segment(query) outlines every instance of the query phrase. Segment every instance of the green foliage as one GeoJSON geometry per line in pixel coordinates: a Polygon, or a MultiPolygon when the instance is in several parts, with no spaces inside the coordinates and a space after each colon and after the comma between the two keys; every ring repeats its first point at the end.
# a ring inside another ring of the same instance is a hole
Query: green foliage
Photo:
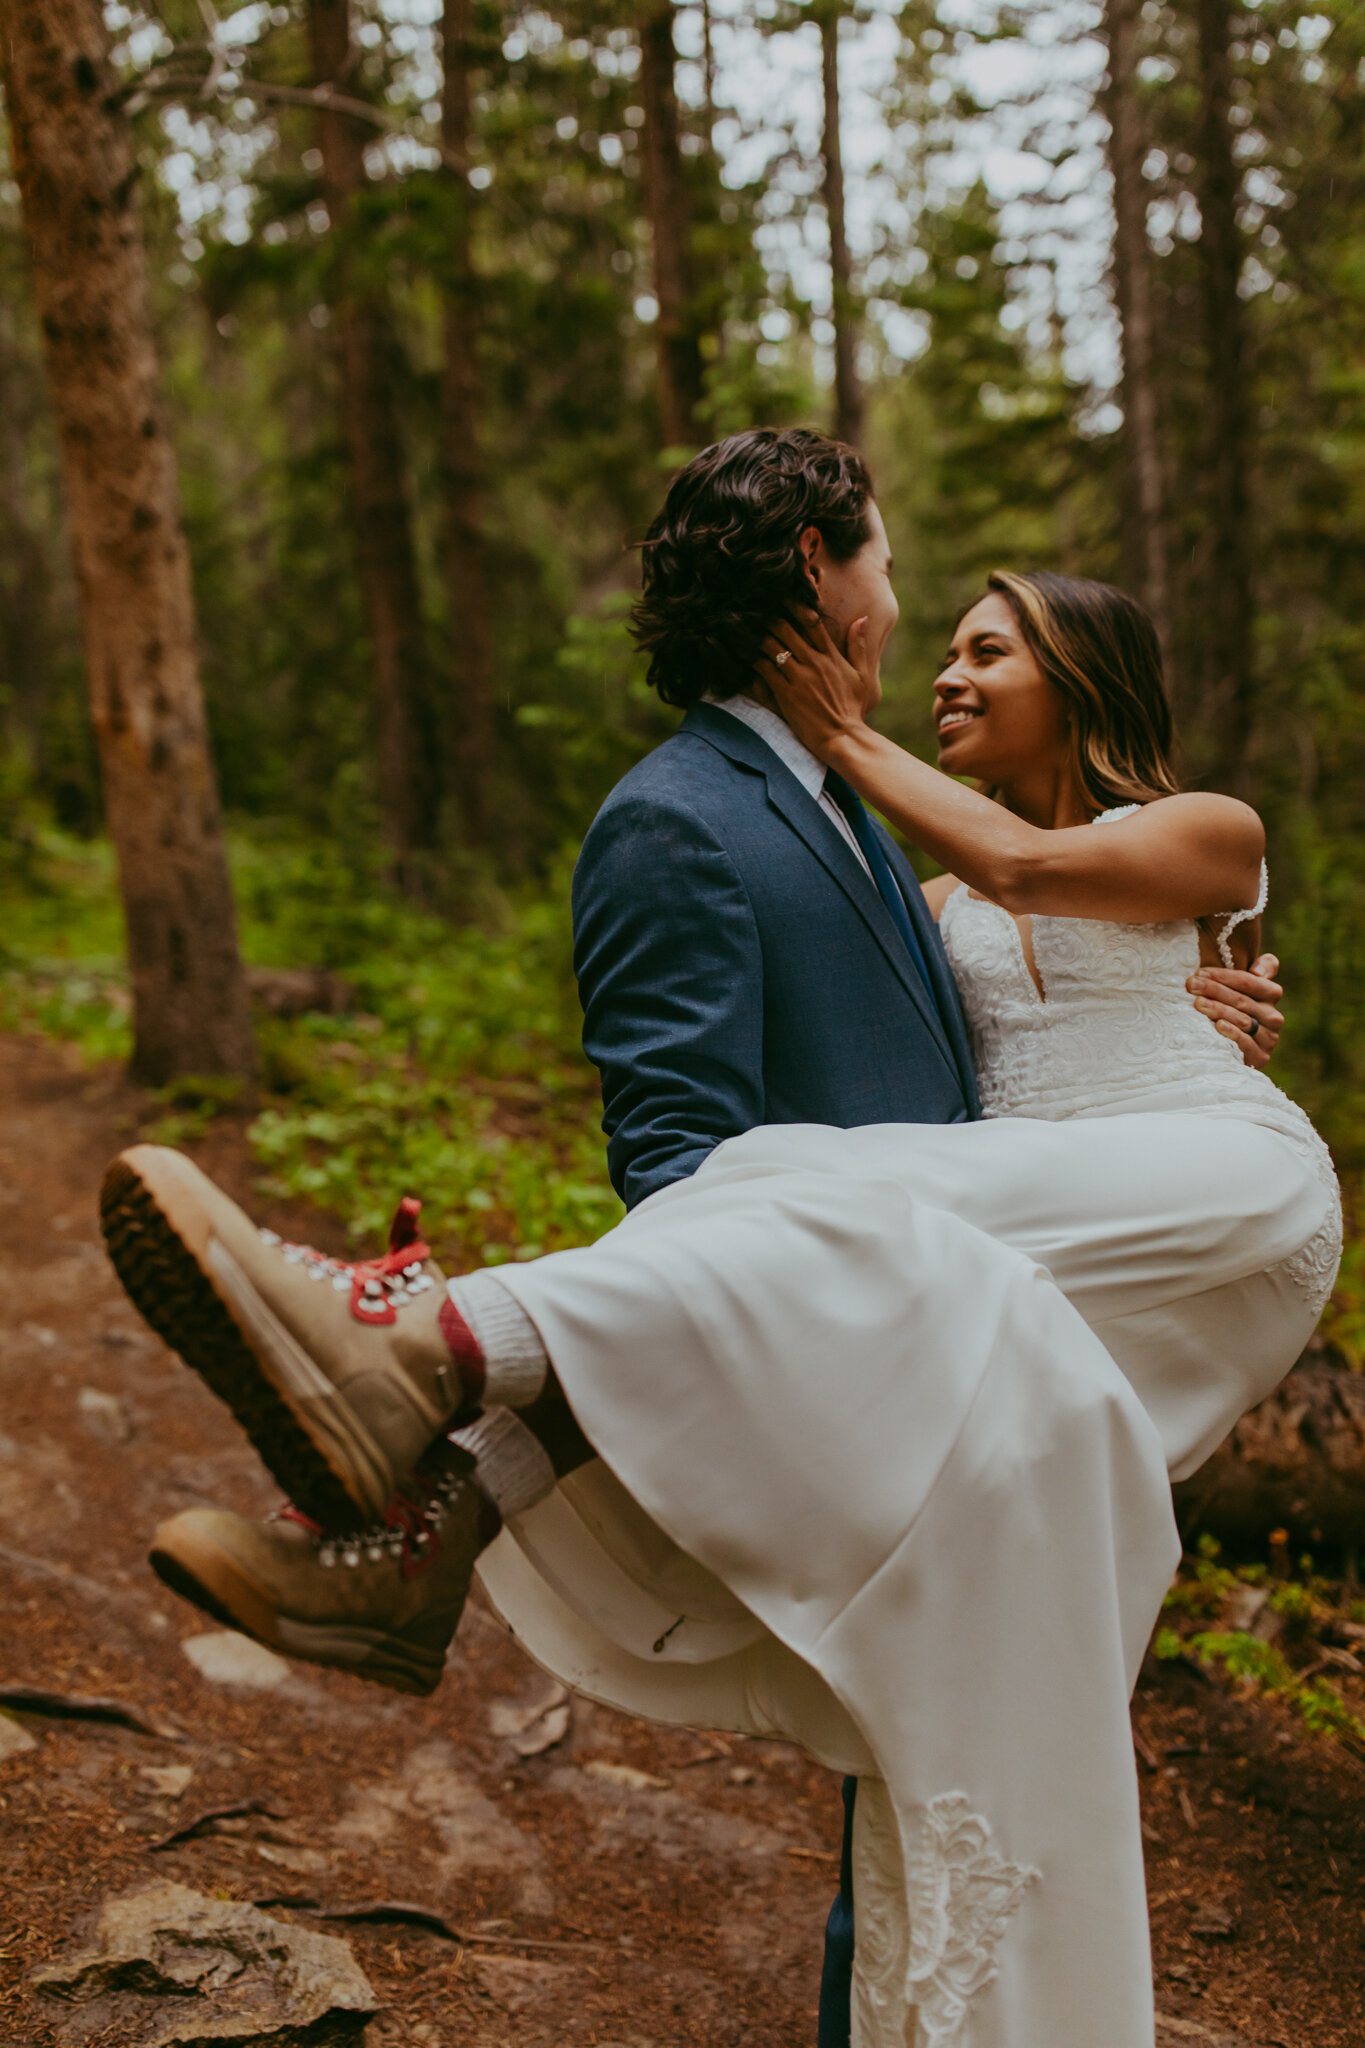
{"type": "MultiPolygon", "coordinates": [[[[581,1056],[568,940],[567,867],[558,868],[545,891],[489,899],[482,922],[456,927],[387,897],[374,878],[339,862],[326,843],[241,834],[232,846],[245,952],[256,965],[324,966],[344,978],[354,997],[345,1015],[261,1020],[263,1101],[248,1130],[267,1187],[306,1198],[342,1216],[358,1243],[381,1237],[399,1195],[421,1194],[433,1243],[451,1263],[495,1262],[592,1240],[622,1213],[604,1171],[596,1077],[581,1056]]],[[[120,928],[109,849],[49,836],[44,844],[46,887],[15,899],[0,960],[0,1028],[38,1030],[72,1041],[93,1061],[127,1056],[129,1001],[119,956],[120,928]]],[[[186,1077],[164,1091],[149,1133],[163,1143],[192,1143],[215,1117],[240,1104],[236,1086],[186,1077]]]]}
{"type": "MultiPolygon", "coordinates": [[[[1350,0],[1330,0],[1308,12],[1279,0],[1232,8],[1233,120],[1241,169],[1242,298],[1248,331],[1257,627],[1253,793],[1271,831],[1271,943],[1284,960],[1290,1003],[1282,1070],[1331,1137],[1340,1164],[1365,1164],[1365,870],[1360,851],[1360,796],[1365,770],[1365,438],[1361,431],[1359,329],[1365,306],[1365,193],[1358,146],[1365,113],[1365,20],[1350,0]]],[[[1171,552],[1177,579],[1175,662],[1187,751],[1196,780],[1218,779],[1227,690],[1209,668],[1208,546],[1211,512],[1198,193],[1202,146],[1196,9],[1186,0],[1166,0],[1142,11],[1150,214],[1154,227],[1158,376],[1176,531],[1171,552]]]]}
{"type": "Polygon", "coordinates": [[[290,859],[257,848],[239,864],[247,913],[246,943],[258,957],[309,958],[342,974],[356,995],[351,1014],[271,1023],[263,1033],[264,1074],[273,1098],[250,1128],[253,1147],[272,1185],[342,1213],[357,1239],[380,1235],[399,1194],[421,1194],[438,1241],[472,1262],[523,1256],[593,1239],[621,1213],[603,1169],[596,1076],[582,1059],[568,947],[567,870],[560,870],[548,891],[490,906],[497,916],[482,924],[455,928],[369,891],[359,895],[311,849],[290,859]]]}
{"type": "MultiPolygon", "coordinates": [[[[181,119],[155,108],[139,117],[146,225],[176,429],[213,742],[225,801],[238,815],[287,819],[337,841],[350,860],[375,836],[377,740],[329,303],[342,276],[373,292],[392,318],[391,375],[412,499],[435,724],[445,730],[461,679],[461,620],[451,618],[441,563],[442,364],[453,252],[466,225],[472,238],[484,486],[481,509],[497,687],[496,834],[481,867],[502,883],[545,877],[565,840],[578,838],[614,777],[668,728],[638,691],[625,703],[615,646],[603,647],[604,674],[588,675],[600,604],[634,585],[634,553],[663,482],[654,391],[655,331],[638,310],[653,287],[642,188],[638,53],[633,27],[610,10],[572,0],[543,8],[481,0],[475,8],[471,154],[479,184],[467,187],[419,148],[436,140],[437,24],[405,22],[362,3],[348,91],[384,109],[420,147],[386,165],[372,152],[370,181],[343,225],[325,214],[312,112],[230,97],[194,105],[191,148],[181,119]],[[178,221],[168,185],[187,176],[192,158],[197,203],[178,221]]],[[[788,362],[767,365],[758,325],[774,294],[753,234],[763,186],[726,184],[696,115],[683,106],[698,302],[710,367],[708,411],[719,431],[790,413],[813,396],[788,362]]],[[[250,75],[292,91],[311,83],[305,8],[295,0],[244,27],[250,75]]],[[[455,899],[469,883],[460,855],[432,891],[455,899]]],[[[20,349],[25,377],[42,389],[31,321],[20,349]]],[[[134,5],[124,30],[152,26],[134,5]]],[[[125,39],[118,61],[145,62],[125,39]]],[[[186,43],[203,36],[191,9],[186,43]]]]}
{"type": "Polygon", "coordinates": [[[606,596],[594,610],[571,617],[542,693],[518,705],[515,716],[527,768],[545,805],[568,824],[590,815],[621,775],[639,758],[676,728],[677,714],[664,706],[644,681],[643,664],[630,639],[627,617],[632,598],[626,591],[606,596]]]}
{"type": "Polygon", "coordinates": [[[1169,1589],[1163,1604],[1165,1610],[1191,1617],[1201,1617],[1216,1613],[1244,1579],[1243,1575],[1220,1564],[1221,1547],[1216,1540],[1206,1535],[1199,1540],[1196,1560],[1187,1564],[1185,1572],[1169,1589]]]}
{"type": "Polygon", "coordinates": [[[1263,1605],[1275,1618],[1275,1627],[1262,1634],[1238,1627],[1197,1625],[1222,1618],[1237,1594],[1265,1585],[1268,1570],[1262,1565],[1225,1566],[1216,1539],[1203,1537],[1195,1559],[1187,1559],[1162,1605],[1173,1621],[1157,1628],[1151,1648],[1158,1661],[1191,1660],[1206,1669],[1216,1669],[1245,1690],[1278,1696],[1288,1702],[1311,1732],[1340,1740],[1365,1758],[1365,1725],[1337,1689],[1319,1675],[1321,1639],[1331,1636],[1340,1618],[1340,1589],[1312,1576],[1312,1559],[1301,1560],[1307,1582],[1286,1581],[1273,1587],[1263,1605]]]}
{"type": "MultiPolygon", "coordinates": [[[[1320,1618],[1320,1610],[1309,1587],[1291,1581],[1275,1589],[1269,1596],[1269,1606],[1280,1617],[1282,1625],[1282,1640],[1289,1644],[1301,1643],[1309,1636],[1320,1618]]],[[[1311,1572],[1311,1559],[1303,1559],[1302,1566],[1311,1572]]]]}
{"type": "Polygon", "coordinates": [[[1186,1655],[1205,1668],[1220,1667],[1230,1680],[1243,1683],[1253,1690],[1281,1696],[1289,1702],[1312,1733],[1337,1738],[1358,1755],[1365,1756],[1365,1723],[1351,1710],[1335,1687],[1320,1677],[1303,1680],[1276,1646],[1243,1631],[1203,1631],[1185,1639],[1168,1629],[1160,1630],[1153,1643],[1154,1655],[1167,1662],[1186,1655]]]}
{"type": "Polygon", "coordinates": [[[91,1060],[125,1058],[131,1050],[130,1005],[123,962],[123,923],[117,900],[113,854],[107,842],[81,842],[49,828],[35,833],[22,885],[12,876],[0,946],[0,1029],[41,1031],[77,1043],[91,1060]]]}
{"type": "MultiPolygon", "coordinates": [[[[566,948],[562,861],[612,782],[674,723],[646,690],[624,624],[640,538],[668,476],[654,395],[657,333],[644,313],[653,282],[634,19],[593,0],[476,0],[470,187],[437,162],[435,12],[357,3],[358,42],[347,85],[407,131],[403,149],[372,148],[367,188],[345,227],[326,216],[312,111],[230,92],[138,114],[139,188],[194,571],[204,678],[219,784],[239,829],[235,860],[248,952],[258,963],[326,965],[348,977],[377,1029],[317,1018],[263,1033],[272,1096],[258,1134],[282,1183],[314,1186],[368,1226],[385,1202],[386,1130],[425,1088],[424,1137],[393,1138],[394,1173],[431,1175],[467,1213],[461,1245],[547,1243],[590,1228],[602,1176],[585,1165],[594,1109],[579,1058],[566,948]],[[465,225],[472,235],[499,750],[492,841],[475,864],[449,856],[430,893],[462,922],[423,921],[384,891],[376,829],[376,730],[328,299],[342,270],[362,278],[393,319],[392,384],[411,493],[437,726],[460,685],[461,634],[441,577],[441,372],[453,253],[465,225]],[[535,1128],[545,1199],[519,1179],[510,1155],[535,1128]]],[[[1365,302],[1365,14],[1348,0],[1234,9],[1245,300],[1251,343],[1258,614],[1256,796],[1271,826],[1272,943],[1284,958],[1289,1026],[1274,1072],[1319,1120],[1347,1168],[1365,1168],[1365,452],[1359,334],[1365,302]]],[[[889,210],[858,294],[914,323],[923,346],[911,362],[882,353],[868,320],[869,445],[895,549],[904,625],[886,660],[886,729],[927,749],[929,684],[948,630],[997,562],[1120,577],[1120,448],[1103,396],[1068,371],[1057,307],[1067,216],[1020,239],[962,167],[962,124],[980,119],[957,58],[963,46],[1031,34],[1038,9],[953,10],[908,0],[887,114],[889,210]]],[[[60,1032],[102,1057],[122,1054],[129,1034],[118,916],[100,815],[51,425],[14,185],[0,176],[0,875],[7,897],[0,1021],[60,1032]]],[[[1204,686],[1210,516],[1199,241],[1199,86],[1192,0],[1165,0],[1141,10],[1161,422],[1174,513],[1175,661],[1194,770],[1216,769],[1219,706],[1204,686]]],[[[767,181],[720,162],[696,95],[681,93],[708,432],[823,413],[810,337],[821,286],[796,288],[773,229],[816,227],[818,171],[781,148],[767,181]]],[[[290,1],[237,15],[249,76],[292,90],[310,82],[305,7],[290,1]]],[[[1357,1370],[1365,1365],[1365,1250],[1352,1244],[1322,1335],[1357,1370]]],[[[158,15],[120,6],[118,63],[145,63],[157,25],[199,48],[204,24],[192,0],[168,0],[158,15]]],[[[1027,145],[1065,187],[1086,107],[1072,121],[1040,116],[1027,145]]],[[[166,1129],[189,1134],[214,1108],[204,1095],[165,1104],[166,1129]]],[[[777,33],[799,16],[769,9],[777,33]]]]}

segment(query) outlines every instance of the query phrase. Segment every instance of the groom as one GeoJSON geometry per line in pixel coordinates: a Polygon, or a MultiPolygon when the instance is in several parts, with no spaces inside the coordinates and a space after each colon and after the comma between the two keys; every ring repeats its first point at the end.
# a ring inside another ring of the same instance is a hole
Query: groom
{"type": "MultiPolygon", "coordinates": [[[[755,657],[773,619],[816,604],[836,637],[866,617],[869,648],[879,653],[897,619],[886,538],[865,465],[853,450],[803,428],[739,433],[700,454],[675,480],[646,540],[635,630],[661,697],[687,710],[679,731],[622,779],[585,838],[574,880],[575,963],[584,1013],[584,1047],[601,1073],[610,1176],[628,1206],[695,1171],[716,1144],[758,1125],[775,1122],[944,1124],[981,1114],[964,1016],[936,927],[908,861],[850,788],[805,749],[775,711],[752,695],[755,657]]],[[[841,1889],[828,1920],[818,2048],[848,2048],[854,1919],[846,1823],[841,1889]]],[[[1277,1025],[1273,985],[1235,974],[1204,992],[1258,1065],[1277,1025]]]]}
{"type": "MultiPolygon", "coordinates": [[[[776,712],[751,696],[754,661],[772,620],[815,602],[837,628],[866,615],[877,652],[896,621],[888,550],[865,466],[854,451],[806,429],[741,433],[705,451],[675,480],[646,540],[636,636],[650,655],[650,679],[668,702],[688,707],[679,731],[625,777],[605,803],[583,844],[574,879],[575,965],[584,1012],[584,1048],[601,1073],[610,1176],[628,1206],[695,1170],[722,1140],[768,1122],[949,1124],[981,1114],[966,1026],[939,934],[908,861],[851,790],[803,747],[776,712]]],[[[849,1828],[846,1824],[840,1894],[828,1919],[818,2048],[848,2048],[853,1944],[849,1828]]]]}

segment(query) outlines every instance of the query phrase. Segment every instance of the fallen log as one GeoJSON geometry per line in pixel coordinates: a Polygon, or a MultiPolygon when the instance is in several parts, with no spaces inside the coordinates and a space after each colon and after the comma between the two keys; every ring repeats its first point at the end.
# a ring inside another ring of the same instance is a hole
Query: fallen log
{"type": "Polygon", "coordinates": [[[1323,1353],[1307,1353],[1276,1391],[1247,1415],[1201,1469],[1175,1488],[1176,1511],[1186,1544],[1208,1533],[1236,1550],[1263,1553],[1271,1531],[1287,1530],[1292,1555],[1304,1550],[1346,1556],[1365,1547],[1365,1379],[1323,1353]]]}
{"type": "Polygon", "coordinates": [[[329,970],[305,968],[251,967],[246,970],[246,981],[252,1001],[273,1015],[288,1020],[313,1012],[334,1016],[345,1014],[354,1008],[354,992],[344,980],[329,970]]]}

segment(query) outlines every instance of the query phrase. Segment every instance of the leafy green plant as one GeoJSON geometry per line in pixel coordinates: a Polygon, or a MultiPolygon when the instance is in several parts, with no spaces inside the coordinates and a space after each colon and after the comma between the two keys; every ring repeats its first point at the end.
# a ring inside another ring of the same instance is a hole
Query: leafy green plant
{"type": "Polygon", "coordinates": [[[1365,1724],[1350,1708],[1336,1689],[1322,1677],[1301,1678],[1278,1647],[1244,1631],[1204,1631],[1185,1638],[1171,1628],[1162,1628],[1153,1640],[1153,1654],[1162,1662],[1190,1658],[1203,1667],[1220,1666],[1230,1680],[1244,1682],[1254,1690],[1285,1697],[1312,1733],[1336,1738],[1355,1753],[1365,1759],[1365,1724]]]}
{"type": "Polygon", "coordinates": [[[1215,1538],[1205,1534],[1199,1539],[1196,1558],[1189,1568],[1189,1575],[1177,1579],[1168,1591],[1163,1604],[1165,1610],[1193,1617],[1215,1614],[1239,1584],[1247,1582],[1244,1576],[1220,1564],[1221,1547],[1215,1538]]]}
{"type": "MultiPolygon", "coordinates": [[[[259,1035],[264,1100],[247,1133],[270,1190],[309,1199],[341,1216],[358,1242],[380,1238],[400,1194],[421,1194],[432,1240],[452,1263],[495,1262],[589,1241],[617,1220],[622,1210],[605,1173],[596,1077],[582,1055],[570,953],[567,867],[540,891],[488,897],[481,922],[456,926],[393,899],[349,858],[322,842],[257,833],[233,841],[244,951],[255,964],[328,966],[354,994],[347,1014],[261,1019],[259,1035]]],[[[129,999],[117,951],[119,923],[108,851],[49,839],[46,890],[17,904],[0,967],[0,1027],[41,1031],[74,1042],[92,1061],[125,1057],[129,1046],[129,999]]],[[[150,1135],[161,1143],[190,1144],[240,1099],[237,1088],[190,1076],[165,1089],[150,1135]]]]}
{"type": "Polygon", "coordinates": [[[1263,1587],[1268,1574],[1265,1565],[1252,1564],[1231,1569],[1220,1562],[1221,1550],[1216,1538],[1202,1537],[1196,1558],[1186,1562],[1162,1604],[1173,1620],[1157,1629],[1151,1651],[1159,1661],[1191,1660],[1204,1669],[1217,1668],[1234,1684],[1285,1699],[1313,1733],[1337,1738],[1365,1759],[1365,1724],[1311,1661],[1303,1671],[1296,1668],[1291,1655],[1310,1656],[1321,1632],[1329,1631],[1340,1618],[1332,1588],[1324,1580],[1288,1581],[1273,1587],[1264,1603],[1278,1619],[1277,1641],[1241,1628],[1188,1628],[1188,1623],[1217,1616],[1243,1587],[1263,1587]]]}

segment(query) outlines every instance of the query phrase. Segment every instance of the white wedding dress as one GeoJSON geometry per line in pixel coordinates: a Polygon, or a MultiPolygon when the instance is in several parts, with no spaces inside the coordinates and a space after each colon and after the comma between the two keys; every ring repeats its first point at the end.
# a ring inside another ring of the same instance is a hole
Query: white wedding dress
{"type": "Polygon", "coordinates": [[[1140,1826],[1127,1701],[1179,1554],[1167,1478],[1190,1472],[1299,1356],[1329,1294],[1340,1251],[1340,1201],[1329,1156],[1304,1116],[1193,1009],[1184,985],[1198,958],[1196,928],[1034,917],[1035,987],[1011,916],[959,887],[940,926],[974,1034],[986,1120],[947,1127],[768,1126],[722,1144],[693,1178],[651,1197],[597,1245],[497,1273],[535,1322],[579,1420],[601,1456],[508,1530],[480,1563],[490,1599],[537,1660],[588,1695],[655,1718],[788,1737],[860,1780],[855,1823],[854,2048],[1153,2048],[1154,2021],[1140,1826]]]}

